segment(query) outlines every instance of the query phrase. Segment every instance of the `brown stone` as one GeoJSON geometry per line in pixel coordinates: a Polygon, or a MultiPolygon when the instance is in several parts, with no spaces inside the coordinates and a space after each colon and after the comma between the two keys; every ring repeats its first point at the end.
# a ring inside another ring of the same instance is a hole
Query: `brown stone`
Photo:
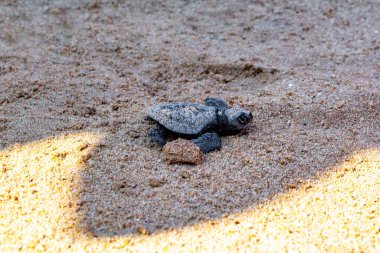
{"type": "Polygon", "coordinates": [[[198,165],[201,164],[204,158],[203,154],[200,150],[198,146],[195,145],[195,144],[188,140],[182,139],[178,139],[173,141],[166,144],[163,148],[163,160],[169,164],[176,163],[187,163],[194,164],[198,165]]]}

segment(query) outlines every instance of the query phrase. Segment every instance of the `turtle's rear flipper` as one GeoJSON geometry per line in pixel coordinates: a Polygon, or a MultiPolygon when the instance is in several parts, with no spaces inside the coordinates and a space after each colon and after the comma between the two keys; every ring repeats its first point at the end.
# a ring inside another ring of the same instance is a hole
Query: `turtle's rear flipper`
{"type": "Polygon", "coordinates": [[[220,148],[221,146],[221,139],[217,133],[213,132],[209,133],[206,133],[195,139],[190,140],[199,147],[202,153],[207,153],[220,148]]]}
{"type": "Polygon", "coordinates": [[[148,131],[148,135],[151,139],[162,147],[166,144],[167,141],[166,140],[168,131],[166,128],[159,124],[156,124],[156,126],[152,128],[148,131]]]}

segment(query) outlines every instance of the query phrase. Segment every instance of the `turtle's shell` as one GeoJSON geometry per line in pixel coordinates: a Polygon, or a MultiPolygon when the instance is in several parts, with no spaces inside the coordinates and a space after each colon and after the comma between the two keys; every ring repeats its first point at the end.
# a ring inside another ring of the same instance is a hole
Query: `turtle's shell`
{"type": "Polygon", "coordinates": [[[216,121],[216,108],[196,103],[182,102],[177,103],[167,104],[161,104],[148,108],[148,115],[153,119],[168,129],[176,133],[194,135],[201,134],[204,129],[208,126],[213,125],[216,121]]]}

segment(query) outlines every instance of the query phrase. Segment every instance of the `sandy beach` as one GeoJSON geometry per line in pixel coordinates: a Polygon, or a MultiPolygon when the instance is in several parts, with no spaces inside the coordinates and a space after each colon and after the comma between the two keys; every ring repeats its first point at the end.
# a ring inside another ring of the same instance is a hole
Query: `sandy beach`
{"type": "Polygon", "coordinates": [[[331,252],[378,252],[380,243],[380,4],[376,1],[127,1],[120,0],[108,1],[28,1],[6,0],[0,2],[0,252],[331,252]],[[161,148],[150,141],[146,134],[153,125],[146,117],[146,108],[162,102],[190,101],[202,103],[206,97],[218,97],[226,100],[230,106],[238,105],[252,112],[254,120],[241,134],[222,138],[222,149],[208,154],[201,165],[167,164],[162,159],[161,148]]]}

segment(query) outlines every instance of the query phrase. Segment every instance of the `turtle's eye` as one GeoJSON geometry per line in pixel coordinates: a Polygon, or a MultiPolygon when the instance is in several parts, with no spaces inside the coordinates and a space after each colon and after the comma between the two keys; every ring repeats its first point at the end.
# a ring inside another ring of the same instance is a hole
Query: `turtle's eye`
{"type": "Polygon", "coordinates": [[[248,118],[243,114],[239,116],[238,119],[239,123],[244,124],[246,124],[248,120],[248,118]]]}

